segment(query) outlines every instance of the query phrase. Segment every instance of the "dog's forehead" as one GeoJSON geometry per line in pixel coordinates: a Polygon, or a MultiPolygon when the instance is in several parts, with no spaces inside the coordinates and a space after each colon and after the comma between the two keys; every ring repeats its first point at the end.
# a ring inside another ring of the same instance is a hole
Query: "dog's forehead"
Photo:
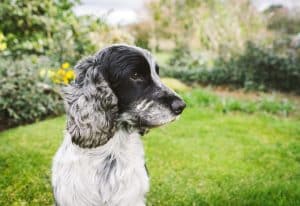
{"type": "Polygon", "coordinates": [[[147,61],[150,67],[150,71],[152,80],[156,83],[156,85],[160,87],[162,86],[162,82],[161,82],[156,70],[156,61],[154,57],[152,55],[148,50],[137,47],[135,47],[136,49],[140,51],[147,61]]]}
{"type": "Polygon", "coordinates": [[[159,86],[163,85],[162,84],[158,75],[156,71],[156,61],[154,57],[151,53],[151,52],[143,48],[142,48],[135,46],[124,44],[114,44],[112,45],[107,47],[102,50],[104,50],[116,48],[127,48],[128,50],[128,52],[137,52],[141,54],[146,60],[148,64],[149,64],[151,77],[154,82],[159,86]]]}
{"type": "Polygon", "coordinates": [[[147,61],[149,65],[150,69],[151,76],[153,81],[158,85],[156,86],[161,86],[162,84],[156,70],[156,61],[154,57],[151,53],[151,52],[145,49],[139,47],[128,45],[121,45],[135,50],[142,54],[145,58],[147,61]]]}
{"type": "Polygon", "coordinates": [[[162,86],[162,82],[161,82],[157,72],[156,69],[156,61],[155,59],[149,51],[144,49],[139,48],[149,64],[150,68],[151,77],[154,82],[155,82],[157,86],[161,87],[162,86]]]}
{"type": "Polygon", "coordinates": [[[151,53],[147,50],[139,47],[125,44],[114,44],[112,45],[111,45],[102,49],[100,52],[106,50],[108,50],[116,48],[123,48],[127,49],[127,52],[136,52],[142,55],[146,59],[149,64],[150,67],[155,67],[155,60],[151,53]]]}

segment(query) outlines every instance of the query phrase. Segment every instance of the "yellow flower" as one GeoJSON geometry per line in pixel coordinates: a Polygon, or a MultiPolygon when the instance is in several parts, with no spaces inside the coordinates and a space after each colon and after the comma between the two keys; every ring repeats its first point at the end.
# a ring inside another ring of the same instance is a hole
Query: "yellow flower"
{"type": "Polygon", "coordinates": [[[75,78],[75,74],[74,71],[69,68],[70,66],[70,64],[66,62],[67,63],[62,64],[60,68],[52,70],[51,70],[48,72],[49,76],[54,83],[61,84],[68,84],[75,78]]]}
{"type": "Polygon", "coordinates": [[[62,77],[64,76],[66,72],[64,70],[60,69],[57,71],[57,74],[62,77]]]}
{"type": "Polygon", "coordinates": [[[69,82],[67,78],[63,78],[63,82],[64,84],[68,84],[69,82]]]}
{"type": "Polygon", "coordinates": [[[73,80],[75,76],[74,73],[74,71],[73,70],[69,70],[68,72],[67,70],[66,77],[68,80],[73,80]]]}
{"type": "Polygon", "coordinates": [[[62,64],[62,68],[64,69],[68,69],[70,66],[71,65],[67,62],[66,62],[62,64]]]}

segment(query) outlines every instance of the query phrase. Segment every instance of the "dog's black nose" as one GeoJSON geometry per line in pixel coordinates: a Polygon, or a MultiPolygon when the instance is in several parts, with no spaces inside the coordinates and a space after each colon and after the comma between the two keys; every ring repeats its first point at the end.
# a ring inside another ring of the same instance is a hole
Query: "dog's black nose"
{"type": "Polygon", "coordinates": [[[173,113],[177,115],[181,114],[183,110],[186,106],[185,102],[179,99],[174,100],[171,104],[171,108],[173,113]]]}

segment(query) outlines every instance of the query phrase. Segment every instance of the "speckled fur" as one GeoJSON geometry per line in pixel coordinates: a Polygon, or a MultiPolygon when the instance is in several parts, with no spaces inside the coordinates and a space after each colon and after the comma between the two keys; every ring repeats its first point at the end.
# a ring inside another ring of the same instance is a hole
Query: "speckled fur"
{"type": "MultiPolygon", "coordinates": [[[[111,88],[108,85],[101,73],[101,59],[105,49],[92,56],[87,58],[78,63],[75,68],[76,74],[76,79],[74,83],[64,89],[65,103],[67,115],[67,125],[64,139],[62,144],[54,157],[52,171],[52,182],[54,197],[57,205],[62,206],[144,206],[146,194],[149,188],[149,180],[145,166],[143,146],[140,137],[140,133],[144,133],[147,129],[140,126],[139,117],[142,117],[153,125],[161,125],[173,121],[176,117],[166,106],[153,101],[141,99],[133,104],[133,110],[118,114],[118,100],[111,88]]],[[[142,53],[149,63],[151,70],[151,77],[156,84],[166,92],[176,96],[176,94],[161,83],[158,76],[155,71],[155,63],[153,58],[148,51],[135,47],[131,47],[142,53]]]]}
{"type": "Polygon", "coordinates": [[[102,56],[99,54],[93,57],[89,57],[79,62],[75,68],[76,74],[77,72],[76,84],[72,84],[64,89],[65,104],[68,117],[67,122],[67,130],[70,134],[73,142],[82,147],[87,148],[93,148],[105,144],[112,136],[115,130],[116,124],[115,118],[117,117],[117,98],[109,87],[99,71],[97,60],[102,56]]]}
{"type": "Polygon", "coordinates": [[[57,204],[61,206],[141,206],[145,205],[145,195],[149,187],[149,181],[145,167],[143,146],[139,135],[137,131],[132,131],[130,134],[125,131],[121,130],[116,132],[114,136],[104,145],[100,147],[90,149],[82,148],[72,143],[70,134],[66,133],[64,141],[54,158],[52,182],[54,190],[54,194],[57,204]]]}

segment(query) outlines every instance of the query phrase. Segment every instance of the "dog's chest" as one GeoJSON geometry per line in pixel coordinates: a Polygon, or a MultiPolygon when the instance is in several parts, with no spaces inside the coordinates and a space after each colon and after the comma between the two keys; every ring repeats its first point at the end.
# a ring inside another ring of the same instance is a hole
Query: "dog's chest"
{"type": "Polygon", "coordinates": [[[144,197],[149,187],[149,183],[147,174],[145,167],[143,146],[138,134],[128,134],[120,130],[106,145],[93,149],[82,149],[75,146],[66,138],[64,142],[54,158],[53,169],[53,176],[52,181],[55,197],[60,205],[125,205],[144,205],[144,197]]]}

